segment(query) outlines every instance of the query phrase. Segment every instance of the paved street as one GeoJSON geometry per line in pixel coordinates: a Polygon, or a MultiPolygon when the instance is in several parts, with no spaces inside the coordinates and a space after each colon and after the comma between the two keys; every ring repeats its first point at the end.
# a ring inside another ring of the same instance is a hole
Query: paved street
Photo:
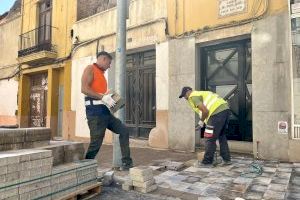
{"type": "MultiPolygon", "coordinates": [[[[287,199],[292,200],[300,199],[300,163],[282,163],[274,161],[254,161],[250,156],[233,155],[232,165],[223,167],[219,166],[212,168],[208,168],[192,166],[193,162],[187,162],[191,155],[189,154],[185,160],[185,153],[177,153],[177,158],[174,157],[171,159],[167,157],[163,160],[153,160],[149,159],[146,165],[158,168],[165,160],[185,162],[185,167],[178,171],[164,169],[154,170],[156,182],[159,186],[157,190],[148,194],[143,194],[132,191],[126,192],[115,186],[111,187],[105,187],[100,196],[94,199],[118,199],[121,197],[124,199],[181,199],[191,200],[196,199],[220,199],[225,200],[230,199],[234,199],[238,197],[246,199],[287,199]],[[261,166],[263,170],[261,175],[252,172],[254,168],[250,168],[253,163],[261,166]]],[[[160,152],[160,158],[165,154],[172,154],[172,152],[155,150],[149,148],[147,149],[143,148],[144,156],[160,152]]],[[[128,173],[116,173],[115,176],[120,177],[128,176],[128,173]]],[[[110,147],[106,145],[105,150],[107,151],[110,147]]],[[[139,151],[139,148],[135,148],[134,152],[139,151]]],[[[139,160],[138,154],[134,159],[139,160]]],[[[154,158],[150,156],[149,158],[154,158]]]]}

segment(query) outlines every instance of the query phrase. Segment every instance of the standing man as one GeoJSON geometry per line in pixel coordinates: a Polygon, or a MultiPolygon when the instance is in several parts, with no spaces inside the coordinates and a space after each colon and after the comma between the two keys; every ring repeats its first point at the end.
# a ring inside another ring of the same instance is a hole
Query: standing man
{"type": "Polygon", "coordinates": [[[108,94],[107,81],[104,75],[105,71],[111,67],[112,56],[108,52],[103,51],[97,54],[97,59],[96,63],[87,66],[84,71],[82,76],[81,85],[81,92],[86,95],[85,98],[86,114],[90,131],[90,144],[86,154],[86,159],[94,159],[98,152],[102,144],[106,129],[108,129],[115,133],[119,135],[120,144],[122,156],[122,168],[126,170],[132,167],[132,160],[130,156],[129,139],[129,132],[127,127],[117,118],[112,115],[109,108],[113,107],[116,103],[112,98],[112,94],[108,94]]]}
{"type": "Polygon", "coordinates": [[[225,133],[225,130],[229,122],[230,110],[226,101],[220,97],[215,93],[208,91],[193,91],[191,87],[183,87],[179,98],[184,97],[188,102],[190,106],[199,116],[200,120],[198,124],[200,128],[204,127],[206,123],[204,135],[206,139],[205,153],[202,161],[202,165],[213,165],[214,156],[216,149],[216,140],[219,139],[220,149],[220,154],[223,159],[222,165],[227,165],[231,164],[231,159],[228,145],[225,133]]]}

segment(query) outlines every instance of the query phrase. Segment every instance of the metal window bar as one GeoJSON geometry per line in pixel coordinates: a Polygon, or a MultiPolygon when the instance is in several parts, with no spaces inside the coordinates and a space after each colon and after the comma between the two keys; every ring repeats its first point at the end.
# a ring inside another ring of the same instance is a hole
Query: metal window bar
{"type": "Polygon", "coordinates": [[[300,125],[297,124],[297,126],[295,123],[294,128],[293,139],[300,139],[300,125]]]}
{"type": "Polygon", "coordinates": [[[19,57],[27,55],[33,53],[45,50],[47,51],[56,52],[56,46],[52,44],[51,45],[52,34],[55,28],[49,25],[44,25],[25,33],[21,34],[19,40],[19,48],[18,55],[19,57]]]}
{"type": "Polygon", "coordinates": [[[296,30],[298,31],[292,31],[292,45],[295,46],[300,46],[300,30],[296,30]]]}

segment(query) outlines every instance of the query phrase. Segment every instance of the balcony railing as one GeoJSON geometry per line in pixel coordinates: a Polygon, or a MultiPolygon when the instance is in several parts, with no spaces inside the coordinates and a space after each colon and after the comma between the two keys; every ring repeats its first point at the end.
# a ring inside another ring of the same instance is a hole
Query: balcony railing
{"type": "Polygon", "coordinates": [[[55,28],[51,26],[47,25],[45,25],[39,27],[35,29],[20,35],[19,42],[19,46],[18,57],[26,56],[27,55],[38,52],[43,51],[44,51],[56,52],[56,46],[52,44],[51,45],[52,32],[53,34],[55,28]]]}

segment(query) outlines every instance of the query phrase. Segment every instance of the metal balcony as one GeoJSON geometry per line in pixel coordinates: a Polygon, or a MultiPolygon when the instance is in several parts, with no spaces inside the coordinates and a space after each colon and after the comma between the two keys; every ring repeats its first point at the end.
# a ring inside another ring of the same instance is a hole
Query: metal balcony
{"type": "Polygon", "coordinates": [[[19,41],[19,45],[18,58],[23,57],[31,54],[36,53],[43,51],[51,52],[56,54],[56,46],[51,43],[52,35],[54,31],[54,27],[48,25],[44,25],[39,27],[35,29],[20,35],[19,41]]]}

